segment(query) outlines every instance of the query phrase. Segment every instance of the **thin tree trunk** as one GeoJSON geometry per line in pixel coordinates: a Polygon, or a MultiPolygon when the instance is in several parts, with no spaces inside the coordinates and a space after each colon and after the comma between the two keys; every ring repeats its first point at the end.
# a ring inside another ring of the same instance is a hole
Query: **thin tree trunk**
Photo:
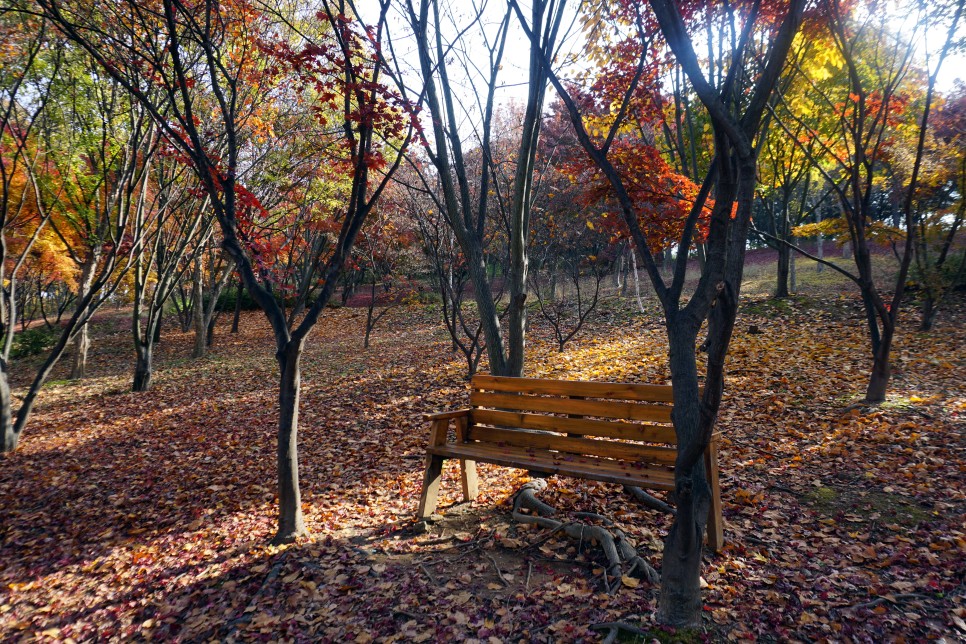
{"type": "Polygon", "coordinates": [[[634,279],[635,295],[639,310],[641,313],[645,313],[645,309],[641,295],[640,284],[640,280],[636,257],[636,250],[631,248],[631,261],[634,279]]]}
{"type": "MultiPolygon", "coordinates": [[[[787,298],[789,295],[789,279],[791,256],[791,250],[789,246],[782,242],[778,247],[777,276],[777,281],[775,295],[776,298],[787,298]]],[[[789,232],[788,209],[787,195],[780,207],[778,224],[776,232],[778,237],[784,242],[788,242],[789,232]]]]}
{"type": "Polygon", "coordinates": [[[240,279],[239,280],[236,289],[236,293],[234,311],[233,319],[231,329],[231,334],[237,334],[239,331],[239,325],[241,310],[241,298],[243,285],[240,279]]]}
{"type": "Polygon", "coordinates": [[[5,453],[14,451],[17,447],[19,443],[20,432],[14,432],[11,395],[8,378],[8,362],[0,357],[0,429],[3,433],[3,439],[0,445],[0,453],[5,453]]]}
{"type": "Polygon", "coordinates": [[[370,345],[370,337],[374,324],[373,320],[376,296],[376,281],[374,277],[371,285],[369,303],[367,309],[367,316],[365,329],[364,348],[368,349],[370,345]]]}
{"type": "Polygon", "coordinates": [[[213,344],[217,319],[220,312],[216,310],[212,316],[208,320],[206,324],[205,341],[206,349],[212,348],[213,344]]]}
{"type": "Polygon", "coordinates": [[[926,293],[923,300],[921,310],[921,317],[919,331],[927,332],[931,330],[933,326],[938,309],[935,303],[935,297],[926,288],[926,293]]]}
{"type": "MultiPolygon", "coordinates": [[[[84,323],[73,340],[74,349],[70,379],[82,379],[86,374],[87,359],[90,342],[88,331],[88,325],[84,323]]],[[[92,286],[95,276],[95,271],[99,258],[99,254],[92,251],[83,265],[81,279],[77,296],[78,307],[84,306],[85,298],[92,286]]]]}
{"type": "Polygon", "coordinates": [[[195,256],[195,262],[193,278],[192,295],[193,304],[192,317],[194,332],[194,340],[192,358],[200,358],[205,356],[207,351],[207,331],[205,322],[203,296],[203,275],[200,254],[195,256]]]}
{"type": "Polygon", "coordinates": [[[776,298],[787,298],[789,295],[789,280],[791,253],[789,247],[784,244],[778,244],[777,281],[775,295],[776,298]]]}

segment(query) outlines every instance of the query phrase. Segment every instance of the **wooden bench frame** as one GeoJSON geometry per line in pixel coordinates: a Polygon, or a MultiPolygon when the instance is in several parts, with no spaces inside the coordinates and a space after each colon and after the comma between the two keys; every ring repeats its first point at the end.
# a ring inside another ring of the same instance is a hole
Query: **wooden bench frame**
{"type": "MultiPolygon", "coordinates": [[[[427,415],[431,425],[422,492],[417,513],[419,520],[429,518],[436,510],[444,460],[455,458],[460,461],[462,493],[467,502],[478,496],[477,461],[540,472],[668,491],[674,490],[674,460],[677,454],[676,437],[670,420],[673,403],[672,386],[659,385],[517,378],[476,375],[471,380],[470,408],[427,415]],[[450,426],[455,428],[455,437],[450,439],[450,426]]],[[[708,545],[719,552],[724,543],[718,470],[716,433],[704,454],[706,473],[711,490],[711,505],[707,525],[708,545]]]]}

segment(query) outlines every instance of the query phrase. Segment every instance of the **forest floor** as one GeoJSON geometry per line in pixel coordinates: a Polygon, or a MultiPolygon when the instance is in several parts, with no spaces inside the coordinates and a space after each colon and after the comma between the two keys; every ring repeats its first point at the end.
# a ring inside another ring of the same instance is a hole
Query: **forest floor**
{"type": "MultiPolygon", "coordinates": [[[[362,349],[365,309],[328,310],[310,341],[304,361],[300,443],[302,500],[311,537],[284,548],[267,545],[275,530],[275,365],[269,328],[260,313],[245,313],[239,335],[229,334],[224,318],[209,357],[190,360],[190,337],[168,326],[159,350],[155,387],[147,395],[128,392],[133,359],[124,312],[104,314],[95,331],[89,378],[79,382],[55,380],[47,384],[17,452],[0,458],[0,641],[176,640],[191,641],[599,641],[594,624],[623,620],[663,634],[652,622],[659,589],[644,582],[609,595],[600,585],[598,550],[509,520],[511,494],[527,478],[525,472],[481,464],[479,499],[461,504],[456,463],[445,468],[439,521],[425,529],[414,523],[428,429],[423,413],[467,406],[464,369],[431,307],[395,309],[383,319],[368,350],[362,349]]],[[[855,296],[746,299],[737,324],[719,427],[724,432],[720,461],[727,544],[722,553],[704,555],[705,628],[692,641],[954,641],[966,637],[966,302],[961,296],[941,313],[934,332],[916,332],[916,311],[907,308],[894,352],[895,373],[887,403],[872,408],[860,404],[870,363],[863,313],[855,296]]],[[[561,354],[534,316],[528,376],[667,383],[664,335],[658,313],[636,314],[630,301],[612,300],[561,354]]],[[[615,486],[553,477],[542,498],[566,513],[590,510],[613,518],[657,569],[669,517],[641,506],[615,486]]],[[[21,387],[29,376],[30,361],[12,366],[21,387]]]]}

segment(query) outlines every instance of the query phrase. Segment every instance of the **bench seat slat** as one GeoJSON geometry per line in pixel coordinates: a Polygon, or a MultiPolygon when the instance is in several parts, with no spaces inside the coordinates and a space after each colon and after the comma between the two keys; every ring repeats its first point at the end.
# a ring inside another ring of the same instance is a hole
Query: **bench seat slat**
{"type": "Polygon", "coordinates": [[[518,392],[566,396],[578,396],[590,398],[607,398],[625,400],[653,402],[673,402],[672,386],[668,385],[574,381],[565,381],[546,379],[505,377],[486,375],[474,375],[471,387],[493,391],[508,392],[518,392]]]}
{"type": "Polygon", "coordinates": [[[485,407],[506,410],[533,411],[630,420],[635,421],[670,422],[672,408],[668,405],[651,405],[633,402],[588,400],[545,397],[504,393],[491,393],[474,390],[470,396],[471,406],[476,407],[485,407]]]}
{"type": "Polygon", "coordinates": [[[578,455],[586,455],[674,466],[677,450],[672,448],[606,440],[598,440],[569,436],[537,430],[515,429],[505,429],[476,425],[472,425],[469,429],[468,437],[470,441],[495,444],[499,446],[505,445],[548,450],[578,455]]]}
{"type": "Polygon", "coordinates": [[[496,447],[492,444],[463,443],[427,447],[428,453],[445,458],[456,458],[491,463],[503,466],[528,469],[549,474],[557,474],[618,484],[645,486],[653,489],[674,490],[674,476],[672,471],[623,461],[616,461],[590,456],[578,456],[552,453],[545,450],[529,450],[517,447],[496,447]]]}
{"type": "Polygon", "coordinates": [[[561,432],[571,434],[658,443],[676,446],[676,437],[673,427],[669,425],[645,424],[615,420],[599,420],[580,418],[572,418],[477,408],[472,411],[471,416],[473,423],[486,425],[561,432]]]}

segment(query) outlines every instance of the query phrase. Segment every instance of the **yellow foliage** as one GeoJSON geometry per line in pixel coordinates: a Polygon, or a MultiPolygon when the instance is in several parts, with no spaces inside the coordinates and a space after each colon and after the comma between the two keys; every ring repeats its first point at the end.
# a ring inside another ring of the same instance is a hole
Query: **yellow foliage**
{"type": "MultiPolygon", "coordinates": [[[[792,229],[793,236],[801,238],[812,237],[820,234],[834,239],[840,243],[846,243],[850,238],[848,224],[843,217],[824,220],[818,223],[803,224],[792,229]]],[[[870,241],[882,244],[904,240],[906,235],[902,230],[879,221],[873,221],[866,226],[866,236],[870,241]]]]}

